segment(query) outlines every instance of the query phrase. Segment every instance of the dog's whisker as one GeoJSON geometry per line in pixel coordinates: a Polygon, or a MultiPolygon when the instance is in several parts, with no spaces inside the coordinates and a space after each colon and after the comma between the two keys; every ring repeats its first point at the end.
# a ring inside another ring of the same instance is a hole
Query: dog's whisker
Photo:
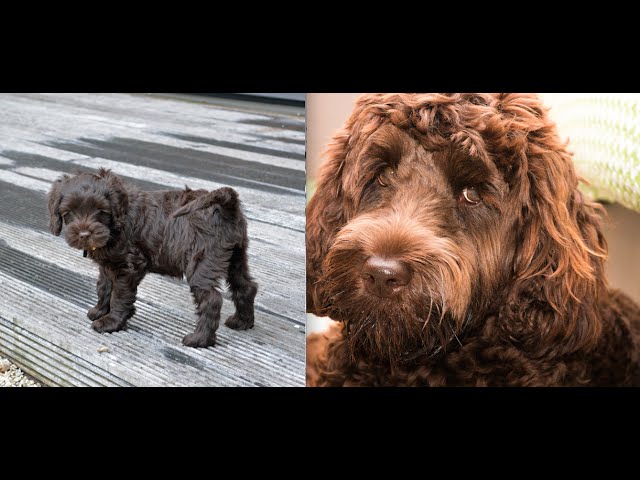
{"type": "Polygon", "coordinates": [[[450,322],[447,322],[452,332],[454,338],[456,339],[460,346],[462,346],[462,344],[455,332],[455,331],[450,322]]]}
{"type": "Polygon", "coordinates": [[[433,296],[431,291],[427,286],[430,302],[429,312],[428,313],[422,329],[424,332],[424,330],[428,324],[431,317],[433,305],[433,296]]]}

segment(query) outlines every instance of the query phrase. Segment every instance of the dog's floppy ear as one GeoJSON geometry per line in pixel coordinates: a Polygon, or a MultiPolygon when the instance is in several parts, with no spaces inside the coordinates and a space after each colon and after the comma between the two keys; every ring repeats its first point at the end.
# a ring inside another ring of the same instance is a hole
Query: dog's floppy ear
{"type": "Polygon", "coordinates": [[[317,284],[321,274],[322,263],[336,233],[347,222],[342,177],[344,168],[348,137],[348,132],[343,132],[334,138],[326,153],[327,161],[321,167],[315,193],[309,202],[306,209],[306,249],[307,311],[312,313],[319,314],[323,302],[321,292],[321,286],[317,284]]]}
{"type": "Polygon", "coordinates": [[[511,132],[521,123],[523,130],[511,138],[518,142],[523,142],[517,183],[522,212],[515,212],[518,219],[518,249],[514,264],[515,282],[503,314],[509,319],[502,325],[510,330],[509,335],[529,345],[530,349],[557,349],[559,353],[568,353],[593,346],[599,338],[602,326],[598,306],[600,295],[606,288],[604,264],[607,254],[607,246],[601,230],[601,221],[604,210],[601,206],[588,201],[578,189],[578,182],[571,155],[560,140],[555,126],[537,96],[511,96],[502,98],[501,110],[510,123],[511,132]],[[522,339],[523,331],[531,337],[522,339]]]}
{"type": "MultiPolygon", "coordinates": [[[[375,172],[368,168],[366,151],[372,144],[372,139],[376,133],[385,128],[385,115],[392,116],[399,113],[386,105],[394,98],[379,94],[367,94],[359,96],[352,113],[342,129],[335,134],[324,155],[326,159],[320,170],[315,194],[307,206],[306,240],[307,244],[307,311],[321,316],[324,302],[322,288],[318,281],[322,274],[322,263],[339,229],[352,219],[357,211],[363,189],[375,172]]],[[[378,139],[383,145],[385,135],[378,139]]]]}
{"type": "Polygon", "coordinates": [[[306,207],[306,245],[307,311],[322,316],[323,301],[322,286],[317,283],[322,274],[322,263],[339,229],[350,220],[356,209],[357,198],[354,194],[360,181],[357,170],[358,153],[371,135],[382,124],[379,115],[369,109],[376,104],[377,95],[363,95],[357,99],[353,112],[341,130],[335,134],[324,155],[326,159],[320,169],[315,193],[306,207]]]}
{"type": "Polygon", "coordinates": [[[61,232],[63,223],[59,209],[62,199],[61,189],[63,184],[71,177],[65,174],[56,180],[54,182],[51,189],[48,194],[49,229],[53,235],[59,236],[61,232]]]}
{"type": "Polygon", "coordinates": [[[121,178],[108,170],[101,167],[98,173],[98,177],[104,179],[107,183],[111,208],[111,212],[114,226],[118,229],[121,228],[128,211],[128,192],[126,186],[121,178]]]}

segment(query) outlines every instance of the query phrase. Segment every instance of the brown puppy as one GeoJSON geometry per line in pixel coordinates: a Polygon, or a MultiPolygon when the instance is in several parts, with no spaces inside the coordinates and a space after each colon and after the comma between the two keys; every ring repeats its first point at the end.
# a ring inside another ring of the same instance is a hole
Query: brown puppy
{"type": "Polygon", "coordinates": [[[87,312],[93,327],[98,332],[114,332],[123,329],[135,312],[134,304],[138,285],[149,271],[181,278],[184,274],[191,288],[199,319],[194,333],[184,336],[183,344],[193,347],[207,347],[215,344],[222,302],[217,283],[225,278],[230,287],[237,312],[224,323],[232,329],[252,329],[254,322],[254,300],[258,287],[250,276],[247,261],[247,224],[236,192],[227,186],[211,192],[203,190],[165,191],[144,192],[133,189],[108,170],[100,169],[98,174],[82,173],[73,176],[65,175],[55,181],[48,197],[51,233],[59,235],[66,224],[65,239],[71,247],[82,250],[100,266],[100,274],[97,284],[98,304],[87,312]]]}
{"type": "Polygon", "coordinates": [[[627,385],[639,383],[640,308],[623,294],[607,288],[604,270],[607,249],[600,225],[603,208],[586,200],[579,191],[572,159],[536,95],[502,94],[375,94],[360,97],[346,127],[333,138],[327,161],[321,169],[317,192],[307,207],[307,311],[343,322],[327,333],[312,335],[308,343],[308,384],[313,385],[627,385]]]}

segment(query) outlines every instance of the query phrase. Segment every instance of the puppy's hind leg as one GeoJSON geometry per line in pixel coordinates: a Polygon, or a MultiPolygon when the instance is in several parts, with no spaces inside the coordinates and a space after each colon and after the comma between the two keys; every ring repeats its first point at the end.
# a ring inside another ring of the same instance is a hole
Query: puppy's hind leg
{"type": "Polygon", "coordinates": [[[257,291],[257,284],[250,275],[247,261],[246,248],[241,248],[237,246],[234,249],[230,260],[228,272],[228,281],[231,291],[233,300],[236,310],[235,314],[231,316],[224,322],[228,328],[245,330],[253,327],[254,323],[254,301],[257,291]]]}
{"type": "Polygon", "coordinates": [[[100,267],[96,288],[98,299],[96,306],[90,309],[87,314],[88,318],[92,320],[95,320],[109,313],[110,309],[110,301],[112,290],[112,284],[110,279],[103,267],[100,267]]]}
{"type": "Polygon", "coordinates": [[[217,287],[218,279],[222,277],[210,260],[204,259],[199,261],[191,273],[187,275],[187,280],[190,286],[196,306],[198,317],[196,327],[194,332],[185,336],[182,341],[185,346],[194,347],[204,347],[213,346],[216,341],[216,331],[218,327],[220,319],[220,315],[223,298],[217,287]]]}

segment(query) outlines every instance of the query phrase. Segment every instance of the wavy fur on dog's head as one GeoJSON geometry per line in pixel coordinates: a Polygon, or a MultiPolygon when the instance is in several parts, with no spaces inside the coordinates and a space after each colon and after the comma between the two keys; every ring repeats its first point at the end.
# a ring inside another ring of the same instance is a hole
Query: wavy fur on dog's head
{"type": "Polygon", "coordinates": [[[96,174],[85,172],[79,172],[72,176],[65,174],[55,181],[48,195],[49,229],[55,236],[60,235],[64,223],[66,227],[65,238],[68,244],[75,248],[87,250],[104,247],[114,233],[120,231],[128,209],[128,195],[126,187],[121,179],[109,170],[101,168],[96,174]]]}
{"type": "Polygon", "coordinates": [[[442,352],[492,317],[494,334],[533,354],[568,353],[591,348],[598,340],[602,326],[596,305],[606,288],[603,263],[608,250],[600,228],[602,208],[586,200],[580,192],[571,156],[538,97],[532,94],[374,94],[361,96],[343,129],[334,136],[320,173],[317,189],[307,208],[307,310],[345,322],[350,356],[395,365],[414,352],[427,356],[442,352]],[[395,257],[411,267],[411,283],[393,298],[377,298],[365,292],[360,274],[363,262],[372,255],[395,257]],[[468,203],[465,194],[468,188],[475,189],[482,200],[477,204],[468,203]]]}

